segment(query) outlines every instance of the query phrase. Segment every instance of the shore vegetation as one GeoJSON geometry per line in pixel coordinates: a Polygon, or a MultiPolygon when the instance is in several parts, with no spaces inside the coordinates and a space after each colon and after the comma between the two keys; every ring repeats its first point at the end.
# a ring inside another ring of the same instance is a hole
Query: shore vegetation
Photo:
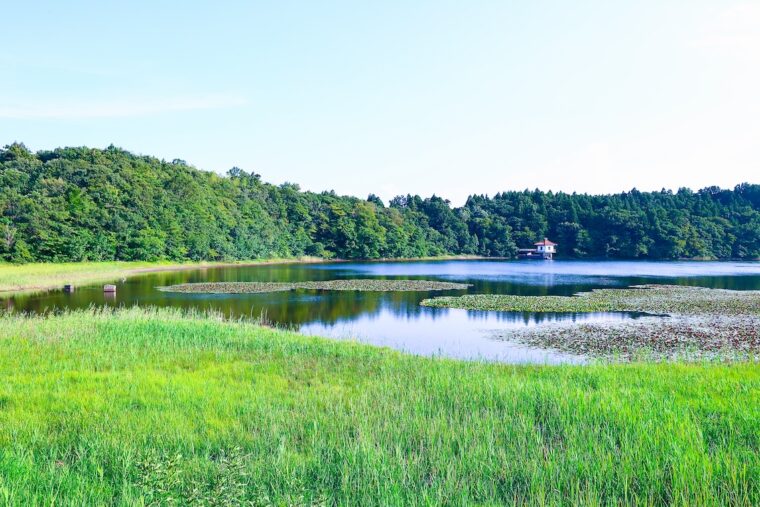
{"type": "Polygon", "coordinates": [[[757,505],[760,501],[760,370],[754,364],[595,364],[584,366],[511,366],[417,357],[353,343],[310,338],[245,322],[228,322],[217,316],[135,308],[36,316],[0,315],[0,494],[6,504],[138,505],[410,505],[597,504],[757,505]]]}
{"type": "Polygon", "coordinates": [[[111,281],[150,272],[206,268],[234,265],[253,265],[292,262],[319,262],[320,258],[306,258],[296,259],[266,259],[236,262],[184,262],[180,263],[165,261],[154,262],[136,261],[49,263],[9,264],[0,262],[0,292],[37,291],[61,288],[65,284],[77,286],[100,282],[111,281]]]}

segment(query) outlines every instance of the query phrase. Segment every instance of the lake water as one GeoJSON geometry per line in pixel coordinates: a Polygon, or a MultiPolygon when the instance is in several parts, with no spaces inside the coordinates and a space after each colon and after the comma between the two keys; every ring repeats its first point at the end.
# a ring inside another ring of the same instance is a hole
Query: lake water
{"type": "Polygon", "coordinates": [[[318,264],[287,264],[260,266],[214,268],[146,274],[118,282],[116,296],[103,294],[102,283],[77,288],[72,295],[59,290],[36,294],[17,295],[3,299],[3,306],[19,311],[41,312],[64,308],[86,308],[92,305],[147,305],[221,311],[228,316],[262,318],[276,325],[297,329],[307,334],[357,340],[416,354],[519,363],[583,362],[584,358],[491,339],[494,331],[512,327],[539,326],[544,323],[565,320],[590,322],[640,318],[639,314],[625,313],[560,314],[508,312],[488,312],[420,307],[419,302],[427,297],[483,293],[530,295],[569,295],[594,288],[617,287],[648,283],[690,285],[741,290],[760,290],[760,262],[691,262],[535,261],[454,260],[446,261],[373,262],[342,262],[318,264]],[[256,281],[287,282],[354,278],[419,279],[459,282],[473,284],[468,290],[433,292],[387,292],[297,291],[256,294],[228,294],[220,295],[167,293],[156,290],[157,286],[197,282],[256,281]]]}

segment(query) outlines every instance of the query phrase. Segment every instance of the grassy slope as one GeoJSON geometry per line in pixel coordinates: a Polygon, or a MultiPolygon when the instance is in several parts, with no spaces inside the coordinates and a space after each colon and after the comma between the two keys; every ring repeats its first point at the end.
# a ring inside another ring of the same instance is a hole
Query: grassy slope
{"type": "Polygon", "coordinates": [[[132,310],[115,314],[74,313],[52,318],[0,317],[0,498],[19,504],[65,500],[75,504],[161,502],[180,497],[238,504],[243,498],[258,504],[332,502],[362,505],[456,504],[543,501],[550,504],[631,502],[691,504],[760,504],[760,369],[755,365],[693,365],[663,364],[574,367],[513,367],[419,358],[365,346],[315,339],[245,324],[182,316],[172,311],[132,310]]]}
{"type": "MultiPolygon", "coordinates": [[[[141,273],[152,271],[174,270],[237,264],[259,264],[285,262],[292,262],[296,259],[267,259],[269,260],[250,261],[235,263],[218,263],[208,262],[196,263],[148,262],[137,261],[133,262],[120,261],[106,262],[54,263],[36,263],[20,265],[6,264],[0,264],[0,293],[10,291],[25,291],[42,290],[61,287],[65,284],[81,285],[103,281],[108,281],[130,276],[141,273]]],[[[297,260],[308,262],[319,260],[315,258],[305,258],[297,260]]]]}

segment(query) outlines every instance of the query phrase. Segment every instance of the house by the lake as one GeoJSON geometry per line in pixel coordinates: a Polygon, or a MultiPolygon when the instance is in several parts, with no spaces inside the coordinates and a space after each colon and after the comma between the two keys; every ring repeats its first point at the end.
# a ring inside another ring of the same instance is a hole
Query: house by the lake
{"type": "Polygon", "coordinates": [[[531,249],[518,249],[518,257],[523,258],[545,260],[551,260],[556,252],[556,248],[557,244],[545,238],[542,241],[534,243],[535,248],[531,249]]]}

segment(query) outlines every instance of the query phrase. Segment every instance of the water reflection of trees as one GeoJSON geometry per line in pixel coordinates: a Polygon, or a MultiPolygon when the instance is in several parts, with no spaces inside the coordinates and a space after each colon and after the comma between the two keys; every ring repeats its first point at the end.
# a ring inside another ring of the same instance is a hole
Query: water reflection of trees
{"type": "MultiPolygon", "coordinates": [[[[263,316],[272,323],[296,326],[312,322],[333,323],[361,317],[372,317],[387,312],[399,318],[412,319],[422,316],[435,320],[448,316],[448,309],[419,307],[419,302],[427,297],[483,293],[526,295],[568,295],[610,285],[625,286],[652,282],[743,290],[760,288],[760,275],[733,276],[661,277],[597,277],[566,275],[520,277],[508,280],[494,278],[470,279],[466,276],[448,275],[443,276],[403,275],[384,276],[347,269],[321,269],[317,266],[305,264],[284,264],[252,267],[242,266],[152,273],[117,283],[117,292],[113,300],[107,300],[102,291],[102,283],[81,287],[69,295],[60,290],[34,294],[19,294],[2,299],[2,307],[14,311],[37,312],[65,308],[74,309],[105,305],[177,307],[187,310],[211,310],[228,316],[258,319],[263,316]],[[183,283],[206,282],[254,281],[294,282],[312,280],[329,280],[338,278],[409,279],[433,279],[471,283],[472,287],[465,291],[427,292],[355,292],[302,290],[276,293],[235,295],[179,294],[160,293],[155,287],[183,283]]],[[[493,319],[506,323],[521,323],[527,325],[560,320],[587,320],[594,317],[587,314],[561,314],[469,311],[468,319],[493,319]]],[[[667,264],[663,264],[663,272],[667,273],[667,264]]]]}
{"type": "Polygon", "coordinates": [[[587,322],[609,320],[618,320],[634,318],[638,318],[642,314],[634,312],[524,312],[462,310],[467,312],[468,318],[483,321],[495,320],[501,323],[520,324],[528,326],[555,322],[587,322]]]}

